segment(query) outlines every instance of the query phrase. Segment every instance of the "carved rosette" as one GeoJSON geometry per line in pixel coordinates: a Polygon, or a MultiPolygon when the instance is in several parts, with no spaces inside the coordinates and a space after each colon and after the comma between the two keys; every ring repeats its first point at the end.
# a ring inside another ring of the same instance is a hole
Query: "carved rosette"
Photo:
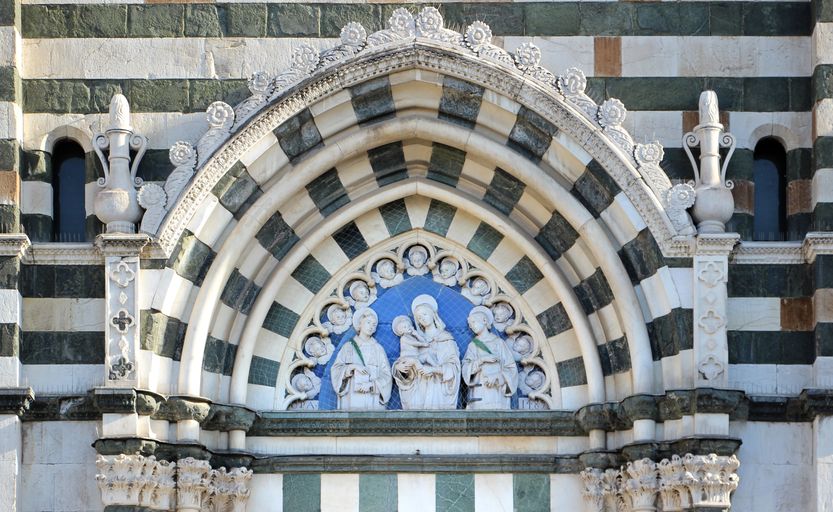
{"type": "Polygon", "coordinates": [[[618,470],[614,469],[602,470],[590,467],[580,473],[583,486],[583,495],[590,509],[595,512],[627,512],[650,511],[677,512],[706,509],[725,510],[731,508],[731,495],[740,482],[736,473],[740,463],[736,456],[700,455],[687,454],[682,457],[675,455],[658,463],[645,459],[629,463],[618,470]]]}
{"type": "MultiPolygon", "coordinates": [[[[643,163],[634,158],[635,143],[622,124],[626,113],[622,103],[611,98],[600,106],[586,94],[586,79],[580,70],[572,67],[559,77],[542,66],[542,51],[530,42],[523,43],[511,53],[492,43],[492,31],[486,23],[476,20],[460,33],[445,27],[443,17],[435,7],[424,7],[416,15],[405,8],[398,8],[392,12],[384,29],[369,34],[361,24],[354,22],[347,23],[340,32],[340,44],[321,51],[303,42],[293,50],[290,67],[273,76],[263,72],[256,72],[249,81],[251,96],[234,108],[221,102],[215,102],[208,109],[209,129],[196,144],[199,166],[203,165],[214,152],[249,120],[261,113],[283,97],[285,92],[309,77],[323,73],[335,65],[360,54],[389,52],[392,46],[413,44],[415,38],[430,39],[432,45],[441,45],[454,52],[472,55],[516,72],[557,96],[559,93],[591,122],[601,129],[626,155],[661,199],[670,185],[665,174],[657,171],[659,164],[643,163]]],[[[175,196],[169,192],[165,213],[171,209],[175,196]]],[[[653,142],[648,151],[655,151],[659,144],[653,142]]],[[[180,179],[172,174],[167,180],[180,179]]],[[[152,232],[149,221],[147,232],[152,232]]]]}

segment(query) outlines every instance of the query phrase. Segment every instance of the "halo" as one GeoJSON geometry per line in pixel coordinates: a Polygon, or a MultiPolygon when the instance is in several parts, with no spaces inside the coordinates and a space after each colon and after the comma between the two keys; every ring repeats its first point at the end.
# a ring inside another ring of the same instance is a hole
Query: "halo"
{"type": "Polygon", "coordinates": [[[438,311],[438,305],[434,297],[426,294],[422,294],[413,299],[411,306],[412,315],[416,316],[416,308],[421,305],[428,305],[436,315],[438,311]]]}
{"type": "Polygon", "coordinates": [[[488,323],[487,327],[491,327],[494,322],[494,318],[493,314],[490,309],[482,305],[474,307],[468,314],[469,317],[474,314],[480,313],[484,315],[488,323]]]}
{"type": "Polygon", "coordinates": [[[359,330],[359,324],[363,317],[368,314],[372,315],[376,321],[378,326],[378,316],[376,312],[372,309],[368,307],[362,307],[355,311],[352,319],[352,323],[353,327],[357,334],[359,330]]]}

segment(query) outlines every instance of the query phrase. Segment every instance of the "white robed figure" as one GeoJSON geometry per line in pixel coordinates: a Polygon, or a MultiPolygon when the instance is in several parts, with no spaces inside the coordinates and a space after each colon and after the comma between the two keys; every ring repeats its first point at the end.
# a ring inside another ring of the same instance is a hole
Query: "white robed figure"
{"type": "Polygon", "coordinates": [[[355,337],[342,346],[331,369],[331,381],[338,398],[338,410],[384,410],[390,398],[392,386],[392,379],[389,361],[383,348],[373,336],[379,323],[375,311],[369,308],[360,308],[353,316],[353,326],[356,333],[355,337]]]}
{"type": "Polygon", "coordinates": [[[513,354],[500,337],[490,331],[494,321],[491,310],[484,306],[477,306],[468,314],[468,326],[475,335],[467,348],[462,364],[462,377],[468,388],[468,400],[465,409],[478,410],[511,409],[511,396],[517,390],[519,374],[513,354]]]}
{"type": "Polygon", "coordinates": [[[394,377],[399,389],[403,409],[408,410],[430,409],[457,409],[461,367],[458,347],[452,335],[447,331],[444,323],[438,313],[438,306],[436,300],[428,294],[418,295],[412,302],[411,308],[415,321],[418,338],[429,345],[425,348],[420,349],[424,357],[401,356],[394,364],[394,377]]]}

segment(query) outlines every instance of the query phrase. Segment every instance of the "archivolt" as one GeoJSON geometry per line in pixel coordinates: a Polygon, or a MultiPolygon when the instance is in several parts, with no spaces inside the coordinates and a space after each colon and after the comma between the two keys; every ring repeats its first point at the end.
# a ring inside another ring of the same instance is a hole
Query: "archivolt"
{"type": "MultiPolygon", "coordinates": [[[[596,161],[624,193],[666,255],[671,255],[687,244],[676,245],[675,236],[680,234],[663,209],[666,177],[640,153],[616,123],[599,125],[598,118],[607,116],[579,90],[572,88],[566,98],[557,91],[555,77],[542,81],[541,67],[518,68],[479,57],[459,45],[435,40],[393,38],[390,42],[341,61],[338,66],[322,66],[309,77],[275,94],[261,112],[242,124],[214,126],[201,142],[200,167],[159,228],[158,242],[169,253],[216,183],[243,159],[263,161],[265,155],[272,155],[258,182],[264,193],[229,232],[196,296],[185,341],[179,380],[179,393],[199,395],[202,358],[206,339],[219,296],[249,243],[273,214],[320,174],[381,144],[410,139],[442,143],[487,160],[533,187],[543,206],[562,215],[589,248],[611,288],[630,351],[634,393],[654,393],[651,351],[644,320],[631,281],[601,223],[566,189],[578,176],[569,161],[596,161]],[[359,126],[346,89],[386,75],[394,83],[392,72],[414,71],[418,82],[420,73],[454,77],[486,89],[495,115],[470,122],[472,129],[422,115],[438,116],[439,101],[417,97],[394,105],[395,119],[359,126]],[[559,147],[535,158],[505,145],[517,108],[526,108],[559,130],[546,144],[559,147]],[[296,122],[305,110],[333,121],[319,143],[287,157],[272,132],[287,122],[296,122]]],[[[445,187],[414,179],[382,190],[391,197],[423,192],[427,197],[441,197],[492,218],[514,237],[523,230],[497,213],[445,187]]],[[[581,308],[569,315],[580,334],[589,381],[602,382],[595,345],[581,308]]],[[[235,365],[235,383],[246,373],[248,348],[241,345],[235,365]]],[[[300,242],[308,253],[313,229],[308,224],[300,242]]],[[[594,383],[591,400],[604,400],[604,388],[594,383]]],[[[232,401],[242,401],[245,395],[244,385],[236,384],[232,401]]],[[[551,262],[537,262],[540,268],[553,268],[552,282],[562,281],[551,262]]],[[[528,239],[530,255],[542,256],[538,245],[528,239]]],[[[563,299],[574,293],[567,285],[563,299]]],[[[258,322],[247,322],[247,329],[254,329],[258,322]]],[[[358,200],[346,208],[359,209],[358,200]]]]}
{"type": "MultiPolygon", "coordinates": [[[[510,149],[480,134],[443,121],[418,117],[406,117],[393,119],[332,141],[295,165],[291,173],[275,172],[277,177],[261,198],[254,203],[229,236],[217,256],[198,294],[186,336],[180,373],[179,392],[187,394],[198,394],[202,356],[212,314],[225,282],[258,230],[280,206],[290,200],[314,178],[329,169],[369,148],[404,138],[430,140],[463,150],[484,159],[490,160],[525,183],[535,183],[546,207],[559,212],[583,239],[601,268],[613,292],[629,345],[635,392],[653,392],[651,352],[643,317],[633,288],[622,264],[607,235],[584,206],[555,180],[530,161],[520,158],[510,149]]],[[[591,336],[585,336],[582,351],[588,361],[599,360],[591,336]]],[[[516,237],[521,230],[496,217],[495,224],[504,226],[506,233],[516,237]]],[[[587,321],[583,312],[579,308],[570,318],[578,327],[587,321]]],[[[236,370],[244,369],[246,350],[241,347],[235,366],[236,370]]],[[[425,187],[426,194],[444,189],[437,186],[420,183],[418,187],[425,187]]],[[[313,247],[304,237],[301,242],[309,252],[313,247]]],[[[530,255],[541,251],[530,241],[530,255]]],[[[543,257],[535,263],[543,269],[547,264],[543,257]]],[[[452,204],[462,202],[456,197],[448,197],[452,204]]],[[[470,205],[468,209],[480,212],[484,209],[470,205]]],[[[595,392],[594,399],[602,398],[604,392],[595,392]]],[[[241,400],[243,396],[237,393],[231,401],[241,400]]],[[[587,375],[598,372],[591,368],[587,375]]],[[[288,270],[294,265],[286,264],[288,270]]]]}

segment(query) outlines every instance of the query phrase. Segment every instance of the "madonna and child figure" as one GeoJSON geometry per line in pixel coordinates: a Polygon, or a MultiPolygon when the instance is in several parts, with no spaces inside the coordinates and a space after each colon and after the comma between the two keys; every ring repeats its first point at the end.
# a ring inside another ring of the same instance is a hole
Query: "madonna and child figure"
{"type": "Polygon", "coordinates": [[[400,343],[405,350],[393,364],[393,377],[399,389],[403,409],[457,409],[461,367],[458,346],[439,315],[437,301],[429,295],[420,295],[413,300],[411,306],[412,313],[416,321],[416,326],[411,333],[405,329],[401,330],[400,343]]]}
{"type": "Polygon", "coordinates": [[[331,369],[331,381],[338,397],[338,408],[348,410],[384,410],[391,395],[393,381],[398,386],[402,410],[436,410],[457,408],[461,381],[468,386],[467,409],[510,409],[512,397],[518,388],[519,374],[514,355],[503,339],[492,331],[495,320],[491,310],[484,306],[476,306],[470,312],[467,319],[469,328],[474,335],[469,344],[462,362],[457,344],[439,314],[437,301],[432,297],[424,294],[414,298],[410,306],[414,321],[407,315],[396,316],[391,325],[392,331],[400,339],[400,355],[390,367],[384,350],[374,337],[378,323],[376,313],[367,307],[357,310],[351,319],[357,335],[342,346],[331,369]]]}

